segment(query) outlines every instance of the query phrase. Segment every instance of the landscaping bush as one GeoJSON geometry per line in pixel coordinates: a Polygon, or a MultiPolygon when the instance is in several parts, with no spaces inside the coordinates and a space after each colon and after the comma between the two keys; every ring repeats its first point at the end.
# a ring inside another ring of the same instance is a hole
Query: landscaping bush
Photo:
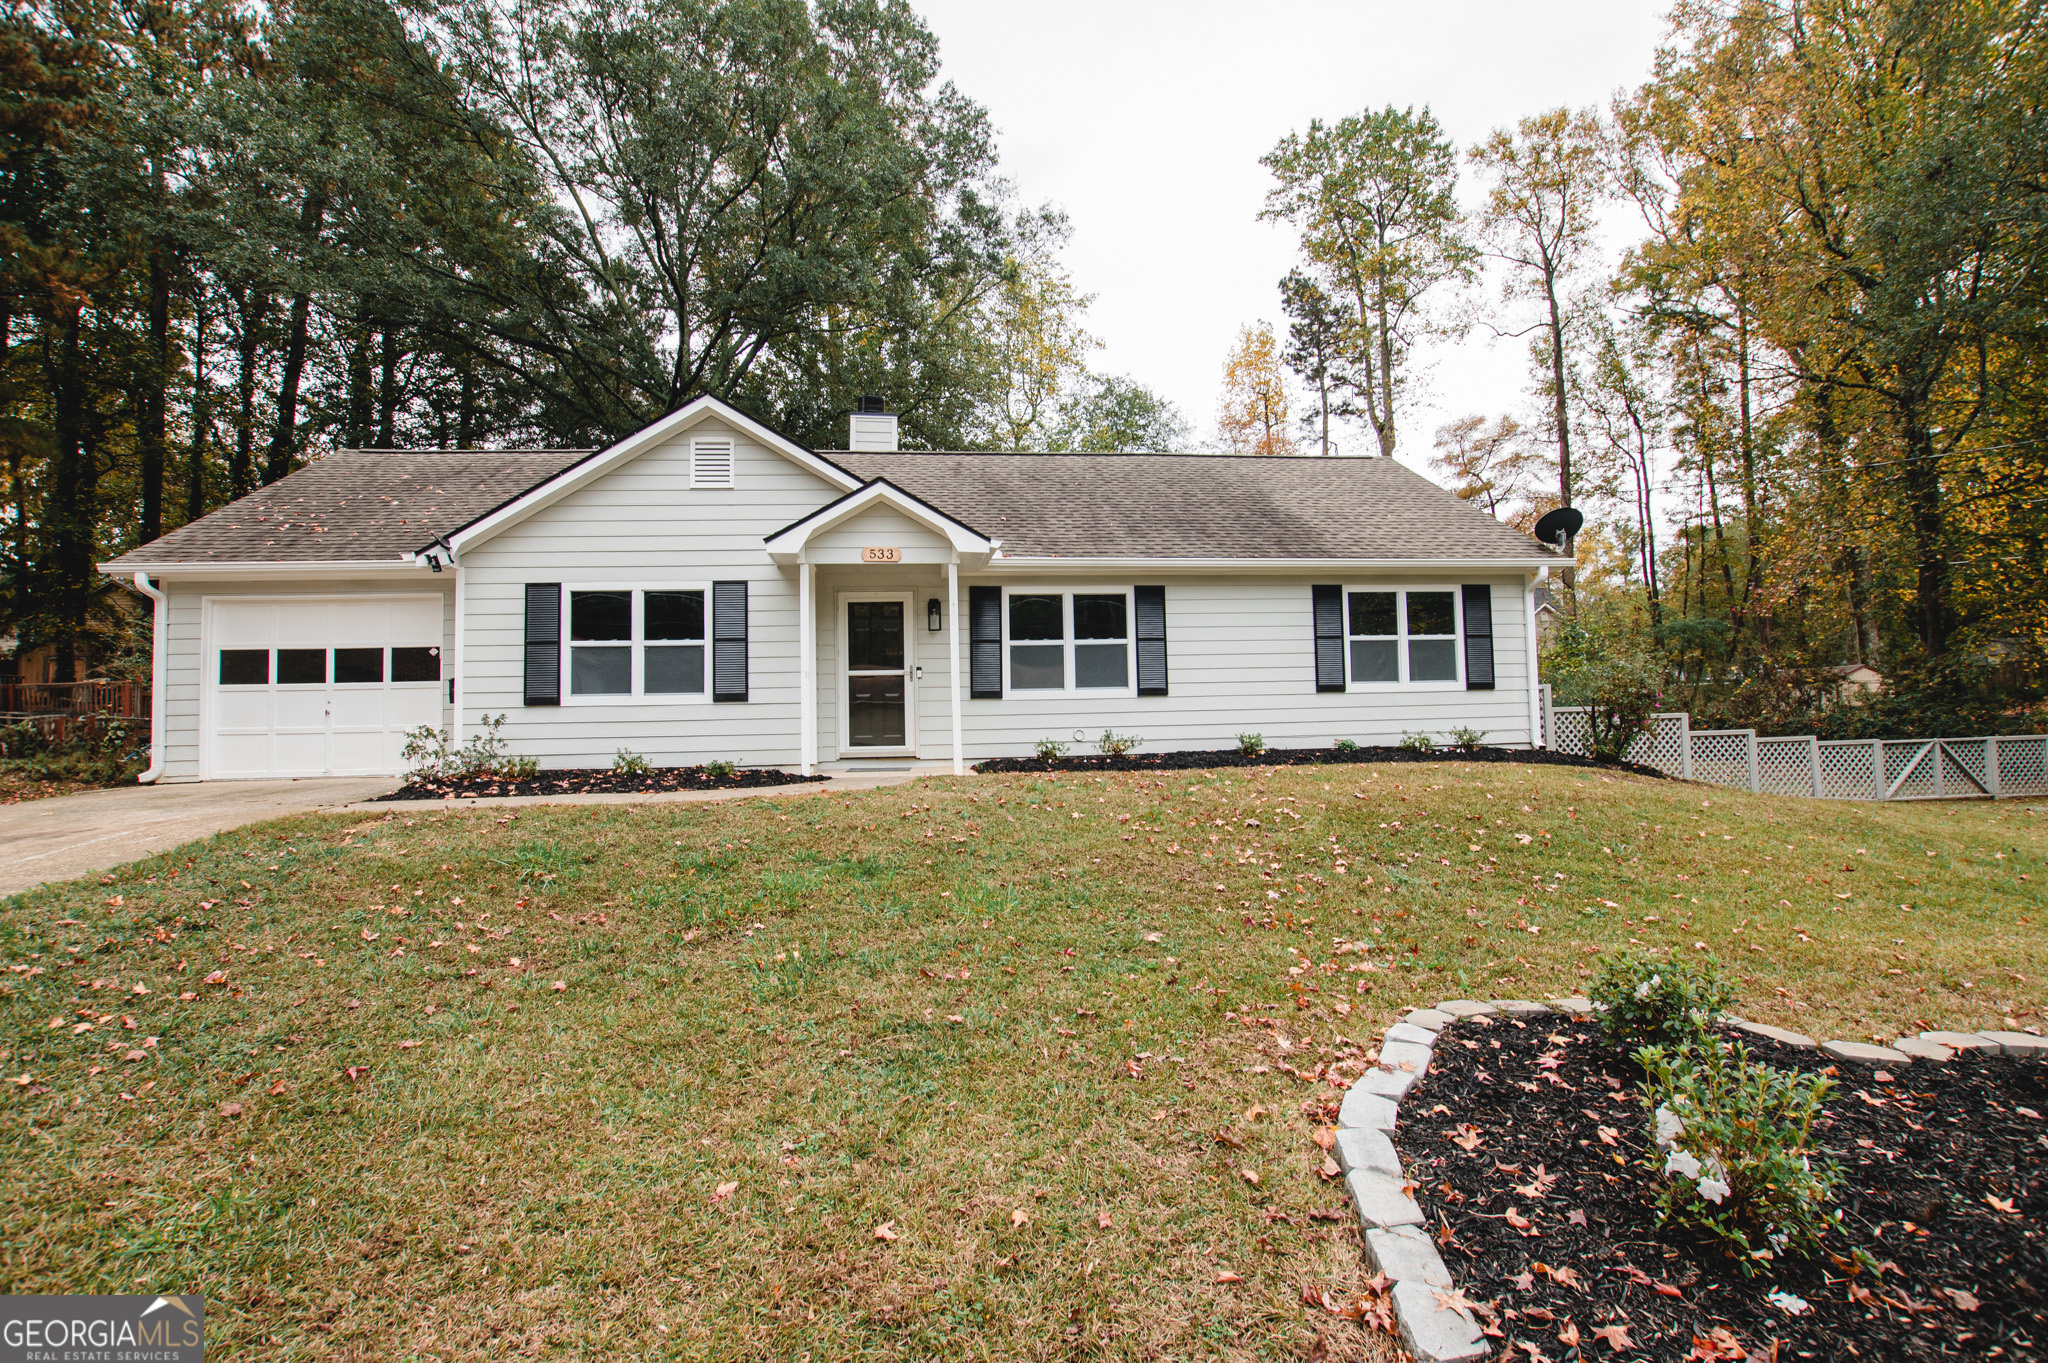
{"type": "Polygon", "coordinates": [[[1246,732],[1236,735],[1237,752],[1246,756],[1257,756],[1266,750],[1267,744],[1262,734],[1246,732]]]}
{"type": "Polygon", "coordinates": [[[1347,737],[1337,740],[1333,746],[1335,751],[1342,753],[1348,753],[1357,752],[1361,746],[1355,740],[1347,737]]]}
{"type": "Polygon", "coordinates": [[[537,758],[510,755],[499,733],[508,716],[501,714],[495,717],[483,715],[477,731],[463,745],[451,745],[443,731],[433,726],[419,726],[408,732],[402,753],[408,782],[434,781],[492,776],[504,779],[530,779],[538,773],[537,758]]]}
{"type": "Polygon", "coordinates": [[[1602,961],[1600,973],[1587,993],[1607,1040],[1627,1050],[1648,1046],[1683,1047],[1706,1038],[1716,1017],[1732,1003],[1736,994],[1711,962],[1696,967],[1676,958],[1663,960],[1643,952],[1625,951],[1602,961]]]}
{"type": "Polygon", "coordinates": [[[1034,746],[1034,753],[1040,760],[1050,762],[1064,755],[1068,751],[1069,745],[1062,741],[1047,737],[1037,741],[1034,746]]]}
{"type": "Polygon", "coordinates": [[[1617,631],[1595,629],[1569,619],[1560,628],[1545,655],[1544,677],[1552,682],[1557,706],[1586,706],[1588,727],[1587,750],[1596,759],[1611,762],[1623,761],[1630,746],[1650,729],[1651,717],[1661,702],[1664,660],[1646,649],[1638,638],[1617,631]]]}
{"type": "Polygon", "coordinates": [[[108,785],[126,782],[149,764],[150,726],[148,721],[95,713],[72,718],[62,739],[51,739],[38,723],[26,722],[0,727],[0,763],[9,771],[36,781],[58,781],[108,785]]]}
{"type": "Polygon", "coordinates": [[[1131,734],[1120,735],[1106,728],[1096,743],[1098,751],[1105,756],[1116,757],[1128,755],[1141,745],[1144,741],[1141,737],[1131,734]]]}
{"type": "Polygon", "coordinates": [[[1434,752],[1437,746],[1435,739],[1427,733],[1405,731],[1397,747],[1405,750],[1422,753],[1434,752]]]}
{"type": "Polygon", "coordinates": [[[612,770],[625,775],[637,775],[644,774],[650,770],[650,765],[646,758],[623,747],[616,750],[612,770]]]}
{"type": "Polygon", "coordinates": [[[1489,731],[1468,727],[1459,727],[1451,730],[1450,735],[1453,745],[1467,752],[1475,750],[1481,746],[1489,731]]]}
{"type": "Polygon", "coordinates": [[[1747,1047],[1711,1041],[1675,1048],[1645,1046],[1634,1053],[1646,1076],[1639,1090],[1649,1112],[1653,1153],[1647,1164],[1663,1182],[1656,1196],[1659,1224],[1696,1228],[1726,1241],[1746,1274],[1753,1274],[1779,1256],[1811,1254],[1841,1214],[1826,1207],[1842,1175],[1832,1161],[1809,1154],[1812,1124],[1833,1084],[1825,1076],[1793,1074],[1751,1061],[1747,1047]]]}

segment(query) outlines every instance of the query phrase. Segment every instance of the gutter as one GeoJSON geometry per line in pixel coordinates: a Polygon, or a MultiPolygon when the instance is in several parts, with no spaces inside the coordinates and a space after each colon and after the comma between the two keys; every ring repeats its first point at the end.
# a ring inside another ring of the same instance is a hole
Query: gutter
{"type": "Polygon", "coordinates": [[[167,595],[151,583],[147,573],[138,572],[133,575],[133,586],[153,602],[151,724],[151,763],[137,778],[139,784],[154,784],[159,778],[163,770],[165,684],[168,624],[167,595]]]}

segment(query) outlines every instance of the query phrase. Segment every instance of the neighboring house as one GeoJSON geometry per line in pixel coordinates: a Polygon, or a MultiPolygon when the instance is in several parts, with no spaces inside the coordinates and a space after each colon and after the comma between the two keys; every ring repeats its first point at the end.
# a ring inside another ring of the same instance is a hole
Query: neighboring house
{"type": "Polygon", "coordinates": [[[1848,701],[1882,692],[1883,675],[1865,662],[1847,662],[1830,667],[1829,673],[1835,680],[1835,687],[1838,699],[1848,701]]]}
{"type": "Polygon", "coordinates": [[[1536,632],[1539,649],[1548,645],[1551,635],[1563,619],[1552,587],[1539,585],[1532,588],[1532,606],[1536,622],[1536,632]]]}
{"type": "Polygon", "coordinates": [[[808,769],[876,757],[964,762],[1029,752],[1039,738],[1090,742],[1103,728],[1141,735],[1148,750],[1215,749],[1250,730],[1276,746],[1395,742],[1407,731],[1485,730],[1494,743],[1529,745],[1538,728],[1530,586],[1555,555],[1393,461],[1198,456],[896,453],[893,416],[855,415],[850,453],[817,454],[708,397],[601,451],[342,451],[102,567],[155,598],[156,780],[399,772],[405,732],[438,725],[460,742],[498,714],[509,749],[552,767],[607,766],[622,747],[663,765],[713,760],[808,769]]]}

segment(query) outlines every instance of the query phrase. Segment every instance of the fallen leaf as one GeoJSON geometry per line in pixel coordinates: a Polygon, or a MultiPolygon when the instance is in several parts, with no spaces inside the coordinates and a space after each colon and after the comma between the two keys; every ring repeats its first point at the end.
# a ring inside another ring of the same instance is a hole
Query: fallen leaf
{"type": "Polygon", "coordinates": [[[1567,1320],[1557,1336],[1560,1343],[1569,1348],[1579,1344],[1581,1338],[1580,1333],[1574,1322],[1567,1320]]]}
{"type": "Polygon", "coordinates": [[[398,1044],[400,1049],[410,1049],[420,1047],[423,1043],[417,1040],[406,1040],[398,1044]]]}
{"type": "Polygon", "coordinates": [[[1593,1329],[1592,1336],[1606,1343],[1611,1351],[1618,1352],[1626,1352],[1634,1347],[1627,1333],[1628,1327],[1623,1324],[1615,1324],[1593,1329]]]}
{"type": "Polygon", "coordinates": [[[1030,1220],[1029,1214],[1023,1208],[1013,1209],[1010,1219],[1013,1228],[1021,1228],[1028,1224],[1030,1220]]]}
{"type": "Polygon", "coordinates": [[[1335,1128],[1327,1125],[1317,1127],[1313,1133],[1312,1138],[1318,1146],[1326,1152],[1334,1148],[1335,1140],[1335,1128]]]}
{"type": "Polygon", "coordinates": [[[1618,1145],[1619,1130],[1602,1124],[1598,1129],[1598,1137],[1602,1143],[1611,1146],[1618,1145]]]}
{"type": "Polygon", "coordinates": [[[1439,1309],[1462,1311],[1469,1313],[1475,1309],[1476,1304],[1466,1297],[1462,1290],[1454,1287],[1449,1292],[1431,1288],[1439,1309]]]}
{"type": "Polygon", "coordinates": [[[551,988],[554,992],[562,992],[566,990],[566,981],[558,980],[552,983],[551,988]]]}
{"type": "Polygon", "coordinates": [[[1106,1210],[1099,1212],[1097,1219],[1097,1224],[1099,1229],[1110,1229],[1113,1225],[1113,1219],[1111,1213],[1106,1210]]]}
{"type": "Polygon", "coordinates": [[[1520,1214],[1516,1209],[1511,1207],[1504,1215],[1504,1219],[1509,1226],[1525,1233],[1531,1233],[1533,1222],[1520,1214]]]}
{"type": "Polygon", "coordinates": [[[1480,1131],[1470,1123],[1461,1123],[1450,1136],[1453,1143],[1468,1151],[1474,1150],[1482,1143],[1483,1137],[1480,1131]]]}
{"type": "Polygon", "coordinates": [[[895,1241],[898,1237],[893,1220],[882,1223],[876,1227],[873,1233],[873,1238],[877,1240],[891,1242],[895,1241]]]}
{"type": "Polygon", "coordinates": [[[2019,1215],[2011,1199],[2002,1199],[1986,1194],[1984,1200],[1995,1209],[2008,1214],[2019,1215]]]}
{"type": "Polygon", "coordinates": [[[1260,1175],[1255,1171],[1249,1168],[1242,1168],[1239,1172],[1241,1177],[1247,1182],[1254,1185],[1260,1184],[1260,1175]]]}
{"type": "Polygon", "coordinates": [[[1964,1289],[1948,1288],[1940,1288],[1940,1292],[1949,1297],[1955,1308],[1960,1311],[1971,1312],[1978,1310],[1981,1303],[1972,1293],[1964,1289]]]}
{"type": "Polygon", "coordinates": [[[1268,1110],[1261,1105],[1255,1103],[1244,1115],[1243,1120],[1247,1123],[1253,1123],[1267,1115],[1268,1110]]]}
{"type": "Polygon", "coordinates": [[[289,1087],[288,1083],[282,1079],[277,1079],[266,1091],[273,1096],[281,1095],[287,1092],[289,1087]]]}
{"type": "Polygon", "coordinates": [[[207,975],[201,983],[208,985],[225,985],[227,981],[226,971],[216,970],[207,975]]]}
{"type": "Polygon", "coordinates": [[[1213,1281],[1218,1284],[1236,1284],[1244,1282],[1243,1277],[1235,1272],[1226,1270],[1217,1272],[1213,1281]]]}
{"type": "Polygon", "coordinates": [[[719,1184],[714,1190],[710,1199],[714,1204],[728,1200],[736,1191],[739,1186],[738,1181],[729,1181],[719,1184]]]}
{"type": "Polygon", "coordinates": [[[234,1102],[225,1102],[219,1105],[219,1113],[225,1117],[236,1117],[242,1114],[243,1110],[242,1104],[234,1102]]]}
{"type": "Polygon", "coordinates": [[[1567,1213],[1567,1219],[1570,1224],[1581,1227],[1585,1227],[1589,1225],[1587,1214],[1582,1209],[1573,1209],[1567,1213]]]}

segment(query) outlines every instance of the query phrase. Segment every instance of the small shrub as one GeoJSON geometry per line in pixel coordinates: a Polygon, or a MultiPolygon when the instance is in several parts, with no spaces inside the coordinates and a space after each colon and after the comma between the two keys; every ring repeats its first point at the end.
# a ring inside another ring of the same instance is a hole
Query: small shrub
{"type": "Polygon", "coordinates": [[[648,759],[623,747],[617,749],[612,767],[613,772],[625,775],[644,775],[651,769],[648,759]]]}
{"type": "Polygon", "coordinates": [[[1333,746],[1335,751],[1347,753],[1359,751],[1360,746],[1355,740],[1348,738],[1341,738],[1333,746]]]}
{"type": "Polygon", "coordinates": [[[712,778],[721,780],[733,778],[738,772],[737,764],[731,760],[717,759],[703,763],[703,771],[712,778]]]}
{"type": "Polygon", "coordinates": [[[1255,758],[1266,750],[1267,745],[1262,733],[1239,733],[1236,737],[1237,752],[1241,755],[1255,758]]]}
{"type": "Polygon", "coordinates": [[[1133,734],[1120,735],[1106,728],[1096,743],[1098,751],[1106,756],[1116,757],[1126,755],[1138,748],[1145,741],[1140,737],[1133,734]]]}
{"type": "Polygon", "coordinates": [[[1428,733],[1404,731],[1403,736],[1398,745],[1401,749],[1417,752],[1426,753],[1436,751],[1436,740],[1428,733]]]}
{"type": "Polygon", "coordinates": [[[1034,753],[1040,760],[1051,762],[1061,757],[1068,751],[1069,745],[1065,742],[1047,737],[1037,741],[1034,746],[1034,753]]]}
{"type": "Polygon", "coordinates": [[[1660,960],[1643,952],[1626,951],[1603,961],[1599,975],[1587,992],[1609,1042],[1630,1050],[1644,1046],[1680,1047],[1704,1040],[1715,1017],[1732,1003],[1736,994],[1711,963],[1698,968],[1679,959],[1660,960]]]}
{"type": "Polygon", "coordinates": [[[461,780],[483,778],[510,780],[530,779],[538,774],[538,761],[533,757],[508,755],[500,731],[508,716],[481,716],[479,726],[466,743],[452,746],[443,732],[434,726],[420,726],[408,731],[402,753],[408,781],[461,780]]]}
{"type": "Polygon", "coordinates": [[[1466,727],[1461,727],[1450,730],[1451,741],[1457,747],[1467,752],[1474,751],[1481,746],[1489,731],[1466,727]]]}
{"type": "Polygon", "coordinates": [[[1673,1049],[1649,1045],[1634,1052],[1647,1077],[1638,1090],[1649,1111],[1653,1152],[1647,1164],[1663,1182],[1656,1198],[1659,1224],[1697,1228],[1728,1242],[1744,1272],[1752,1274],[1779,1256],[1811,1254],[1841,1214],[1825,1207],[1842,1176],[1834,1162],[1809,1154],[1812,1123],[1833,1085],[1826,1077],[1793,1074],[1751,1061],[1746,1046],[1709,1043],[1673,1049]]]}

